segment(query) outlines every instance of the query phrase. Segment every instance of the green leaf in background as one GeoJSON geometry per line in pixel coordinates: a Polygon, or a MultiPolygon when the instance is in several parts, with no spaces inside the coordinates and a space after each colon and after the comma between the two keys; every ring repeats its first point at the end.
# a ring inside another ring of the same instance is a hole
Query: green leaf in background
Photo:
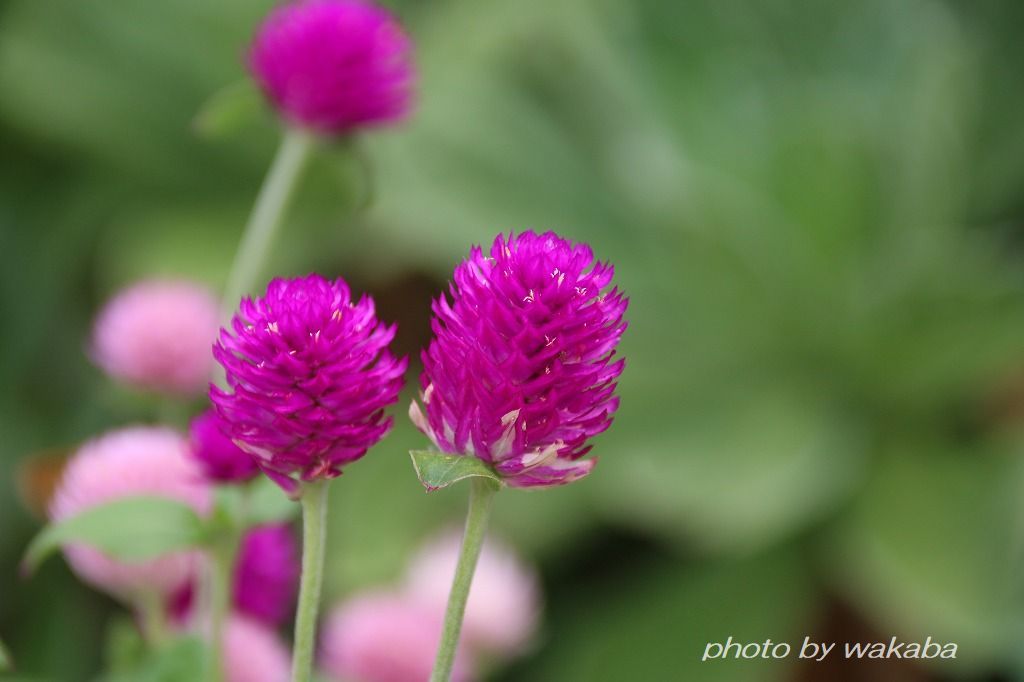
{"type": "Polygon", "coordinates": [[[475,457],[458,455],[448,455],[432,451],[414,450],[410,452],[416,473],[420,481],[428,491],[433,491],[447,487],[459,481],[472,477],[482,477],[490,480],[495,486],[500,487],[502,482],[499,476],[487,464],[475,457]]]}
{"type": "Polygon", "coordinates": [[[929,438],[889,445],[882,455],[878,469],[854,507],[846,515],[825,547],[832,581],[884,630],[920,640],[927,635],[958,643],[957,664],[983,667],[985,661],[1020,650],[1013,618],[1019,573],[1014,572],[1023,541],[1012,520],[1020,518],[1019,490],[1024,489],[1024,467],[1016,454],[957,449],[929,438]]]}
{"type": "Polygon", "coordinates": [[[249,484],[245,518],[246,523],[253,526],[286,522],[296,518],[301,508],[299,504],[288,497],[282,489],[265,476],[260,476],[249,484]]]}
{"type": "Polygon", "coordinates": [[[198,112],[193,122],[193,127],[202,137],[214,139],[221,138],[237,132],[259,118],[263,106],[263,102],[259,92],[250,79],[246,79],[228,85],[214,93],[203,105],[198,112]]]}
{"type": "Polygon", "coordinates": [[[12,667],[12,663],[11,658],[2,640],[0,640],[0,672],[4,672],[10,670],[12,667]]]}
{"type": "Polygon", "coordinates": [[[146,655],[146,644],[143,640],[138,626],[131,617],[122,615],[112,619],[107,627],[104,645],[104,658],[107,671],[112,674],[126,674],[137,668],[146,655]]]}
{"type": "Polygon", "coordinates": [[[78,542],[92,546],[117,558],[131,561],[147,559],[160,554],[196,545],[202,537],[202,521],[191,507],[179,501],[154,497],[129,497],[91,508],[65,521],[52,524],[43,529],[30,544],[23,560],[23,569],[32,572],[51,554],[67,543],[78,542]]]}
{"type": "Polygon", "coordinates": [[[207,657],[207,647],[202,640],[194,636],[185,636],[175,640],[167,646],[152,653],[131,670],[114,673],[101,678],[101,682],[194,682],[205,679],[204,673],[207,657]]]}
{"type": "Polygon", "coordinates": [[[728,636],[739,642],[786,642],[799,648],[817,593],[800,553],[788,548],[749,558],[684,566],[670,560],[659,561],[627,576],[606,573],[604,579],[582,574],[570,598],[552,604],[546,617],[549,639],[516,679],[603,682],[681,680],[707,682],[771,682],[791,679],[794,654],[784,661],[718,660],[700,661],[708,642],[724,642],[728,636]],[[624,579],[628,577],[631,590],[619,589],[624,579]]]}

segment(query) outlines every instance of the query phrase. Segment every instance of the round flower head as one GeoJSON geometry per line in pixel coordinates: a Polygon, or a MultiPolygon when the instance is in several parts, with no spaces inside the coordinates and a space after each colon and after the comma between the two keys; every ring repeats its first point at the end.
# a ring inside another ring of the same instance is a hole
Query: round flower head
{"type": "MultiPolygon", "coordinates": [[[[422,682],[430,677],[442,631],[443,615],[422,607],[398,595],[381,592],[368,592],[357,596],[336,608],[329,614],[323,628],[321,644],[321,667],[334,679],[346,682],[422,682]]],[[[465,682],[471,678],[468,658],[465,649],[460,645],[451,682],[465,682]]]]}
{"type": "Polygon", "coordinates": [[[224,432],[224,426],[220,417],[214,409],[209,409],[194,419],[190,426],[190,438],[193,455],[209,480],[227,483],[247,481],[259,473],[259,469],[253,457],[239,448],[224,432]]]}
{"type": "Polygon", "coordinates": [[[267,625],[241,615],[233,615],[227,620],[224,636],[224,673],[226,682],[289,682],[291,661],[289,651],[272,628],[267,625]]]}
{"type": "Polygon", "coordinates": [[[558,486],[578,479],[590,472],[595,460],[580,460],[590,450],[586,440],[608,428],[619,403],[613,392],[625,361],[612,359],[626,324],[622,319],[628,303],[616,287],[609,290],[614,270],[610,265],[596,261],[589,246],[571,243],[550,232],[540,235],[529,232],[496,238],[487,256],[477,247],[455,270],[450,302],[444,295],[434,302],[433,339],[423,356],[424,369],[421,379],[423,410],[415,401],[410,408],[411,419],[443,452],[475,456],[491,465],[510,487],[558,486]]]}
{"type": "Polygon", "coordinates": [[[285,621],[294,607],[300,569],[296,544],[290,528],[285,524],[259,527],[249,531],[243,539],[236,564],[234,579],[234,603],[239,611],[271,625],[278,625],[285,621]]]}
{"type": "Polygon", "coordinates": [[[353,303],[348,286],[341,278],[331,282],[316,274],[296,279],[276,279],[269,284],[264,298],[244,299],[228,330],[223,330],[213,353],[225,369],[228,392],[212,386],[210,395],[234,442],[257,458],[259,466],[286,490],[295,491],[294,475],[305,481],[339,476],[343,466],[362,457],[391,428],[392,420],[384,415],[384,407],[397,401],[407,360],[397,360],[387,348],[397,330],[376,320],[372,298],[365,296],[353,303]]]}
{"type": "MultiPolygon", "coordinates": [[[[210,491],[189,455],[187,441],[174,431],[165,428],[135,427],[112,432],[84,445],[69,461],[50,505],[50,515],[56,521],[64,520],[97,505],[132,496],[157,496],[183,501],[193,506],[199,513],[206,513],[211,503],[210,491]]],[[[131,563],[114,560],[94,548],[72,543],[64,549],[72,569],[86,582],[120,597],[132,598],[144,592],[155,592],[168,596],[193,576],[199,561],[198,553],[191,552],[171,553],[148,561],[131,563]]]]}
{"type": "Polygon", "coordinates": [[[94,361],[112,377],[141,388],[183,395],[198,394],[206,388],[213,366],[210,348],[218,330],[218,303],[209,291],[191,282],[171,280],[151,280],[138,283],[117,294],[100,312],[95,323],[91,351],[94,361]]]}
{"type": "Polygon", "coordinates": [[[414,70],[411,63],[411,43],[393,17],[384,8],[358,0],[298,0],[275,9],[259,29],[249,53],[249,68],[266,95],[290,122],[324,133],[343,134],[359,127],[393,122],[403,117],[410,107],[414,70]]]}
{"type": "MultiPolygon", "coordinates": [[[[472,649],[507,658],[523,652],[536,630],[541,610],[537,575],[505,546],[489,538],[483,546],[474,575],[463,622],[462,637],[472,649]]],[[[406,591],[410,599],[439,614],[444,614],[461,546],[461,535],[449,533],[426,545],[413,560],[407,572],[406,591]]]]}

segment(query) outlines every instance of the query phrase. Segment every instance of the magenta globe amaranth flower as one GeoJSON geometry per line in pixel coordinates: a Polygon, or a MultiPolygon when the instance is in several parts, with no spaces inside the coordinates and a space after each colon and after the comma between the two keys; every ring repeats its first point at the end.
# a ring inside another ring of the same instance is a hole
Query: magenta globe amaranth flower
{"type": "Polygon", "coordinates": [[[625,362],[613,355],[626,326],[623,317],[628,301],[616,288],[611,288],[613,267],[595,260],[590,246],[572,243],[551,232],[539,235],[529,231],[516,235],[498,235],[487,255],[478,247],[455,270],[450,302],[444,294],[434,302],[433,339],[423,356],[421,407],[414,402],[409,409],[413,422],[445,453],[475,456],[491,466],[509,487],[553,486],[575,481],[590,472],[595,461],[581,459],[589,450],[588,439],[608,428],[619,403],[614,391],[625,362]]]}
{"type": "MultiPolygon", "coordinates": [[[[132,427],[110,432],[82,446],[68,463],[50,504],[50,515],[56,521],[65,520],[98,505],[133,496],[157,496],[185,502],[204,515],[211,506],[211,491],[188,454],[188,445],[183,437],[170,429],[151,427],[132,427]]],[[[146,592],[169,596],[193,578],[201,562],[199,553],[189,551],[169,553],[147,561],[129,562],[113,559],[95,548],[75,543],[65,547],[65,554],[73,570],[85,581],[116,596],[131,600],[146,592]]]]}
{"type": "Polygon", "coordinates": [[[141,388],[183,395],[199,394],[205,389],[214,364],[209,350],[218,330],[218,305],[214,296],[203,287],[185,280],[146,280],[133,285],[115,295],[99,313],[95,322],[90,354],[94,361],[113,378],[141,388]]]}
{"type": "Polygon", "coordinates": [[[192,454],[209,480],[224,483],[242,482],[251,479],[259,473],[259,469],[254,458],[236,445],[224,432],[226,427],[216,410],[211,408],[193,419],[190,425],[190,441],[192,454]]]}
{"type": "Polygon", "coordinates": [[[383,409],[397,400],[407,360],[395,358],[388,348],[397,328],[377,321],[372,299],[365,295],[355,303],[344,280],[330,281],[316,274],[299,279],[276,279],[269,284],[264,298],[244,299],[231,324],[231,331],[223,330],[213,353],[225,369],[227,391],[211,386],[211,397],[233,441],[256,458],[260,467],[288,491],[296,490],[296,480],[309,481],[339,476],[343,466],[361,457],[390,430],[392,422],[383,409]]]}
{"type": "Polygon", "coordinates": [[[388,11],[371,3],[358,0],[300,0],[282,6],[273,11],[258,30],[248,57],[249,68],[266,95],[291,123],[323,133],[344,134],[360,127],[390,123],[403,117],[411,105],[414,71],[411,61],[411,42],[388,11]]]}
{"type": "Polygon", "coordinates": [[[265,623],[276,625],[283,623],[292,611],[294,606],[300,572],[298,549],[290,527],[284,523],[253,528],[243,538],[236,563],[234,579],[234,601],[236,609],[265,623]]]}

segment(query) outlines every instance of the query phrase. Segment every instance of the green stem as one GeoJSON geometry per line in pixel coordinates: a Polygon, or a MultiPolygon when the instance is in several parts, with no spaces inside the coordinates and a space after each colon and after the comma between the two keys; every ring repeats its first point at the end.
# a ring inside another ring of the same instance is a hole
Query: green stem
{"type": "Polygon", "coordinates": [[[235,311],[242,296],[251,290],[261,270],[292,193],[297,185],[297,181],[313,147],[314,138],[309,132],[289,127],[285,132],[276,156],[265,179],[245,229],[226,285],[222,302],[222,320],[228,320],[235,311]]]}
{"type": "Polygon", "coordinates": [[[166,610],[162,595],[157,592],[148,592],[139,596],[137,603],[142,622],[143,633],[151,648],[155,650],[163,646],[167,638],[166,610]]]}
{"type": "Polygon", "coordinates": [[[463,619],[473,577],[485,535],[496,489],[491,482],[481,478],[473,478],[466,523],[460,554],[447,606],[442,636],[430,682],[449,682],[452,672],[463,619]]]}
{"type": "Polygon", "coordinates": [[[302,571],[298,607],[295,624],[293,655],[292,682],[310,682],[316,637],[316,627],[323,573],[325,548],[328,481],[322,480],[303,484],[301,499],[303,515],[303,544],[302,571]]]}
{"type": "Polygon", "coordinates": [[[234,565],[240,540],[238,533],[233,531],[224,536],[210,552],[212,564],[209,594],[210,614],[210,667],[208,671],[208,679],[212,682],[221,682],[224,678],[224,635],[226,619],[231,604],[234,565]]]}

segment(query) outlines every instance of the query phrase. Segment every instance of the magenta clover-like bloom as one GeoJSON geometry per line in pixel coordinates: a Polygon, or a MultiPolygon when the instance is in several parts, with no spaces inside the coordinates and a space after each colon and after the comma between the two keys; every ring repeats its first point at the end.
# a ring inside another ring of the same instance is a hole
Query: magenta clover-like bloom
{"type": "Polygon", "coordinates": [[[498,235],[487,255],[478,246],[455,270],[450,302],[444,294],[433,303],[435,337],[422,356],[424,367],[421,379],[423,409],[414,401],[409,410],[412,420],[442,452],[474,456],[491,465],[509,487],[537,487],[559,485],[574,481],[588,474],[596,461],[580,459],[589,451],[588,439],[608,428],[619,403],[614,391],[625,362],[612,356],[626,327],[623,317],[628,301],[617,288],[611,288],[613,266],[595,260],[590,246],[572,243],[551,232],[539,235],[529,231],[514,235],[498,235]]]}
{"type": "Polygon", "coordinates": [[[208,480],[225,483],[241,482],[251,479],[259,473],[259,469],[253,457],[238,447],[224,432],[223,421],[216,411],[211,408],[193,419],[190,425],[190,440],[192,455],[197,460],[208,480]]]}
{"type": "Polygon", "coordinates": [[[259,29],[248,56],[249,68],[267,96],[289,121],[318,132],[342,135],[359,127],[390,123],[404,117],[410,106],[415,75],[411,60],[411,42],[388,11],[371,3],[358,0],[299,0],[274,9],[259,29]]]}
{"type": "Polygon", "coordinates": [[[213,354],[225,369],[227,391],[211,386],[211,398],[233,441],[255,457],[260,468],[285,489],[293,493],[298,486],[293,477],[306,481],[337,477],[345,465],[360,458],[389,431],[393,420],[385,415],[384,408],[397,400],[408,360],[395,358],[388,348],[397,328],[377,320],[372,298],[364,296],[354,303],[348,285],[341,279],[330,281],[313,273],[304,278],[272,280],[263,298],[243,299],[229,329],[223,329],[213,354]]]}

